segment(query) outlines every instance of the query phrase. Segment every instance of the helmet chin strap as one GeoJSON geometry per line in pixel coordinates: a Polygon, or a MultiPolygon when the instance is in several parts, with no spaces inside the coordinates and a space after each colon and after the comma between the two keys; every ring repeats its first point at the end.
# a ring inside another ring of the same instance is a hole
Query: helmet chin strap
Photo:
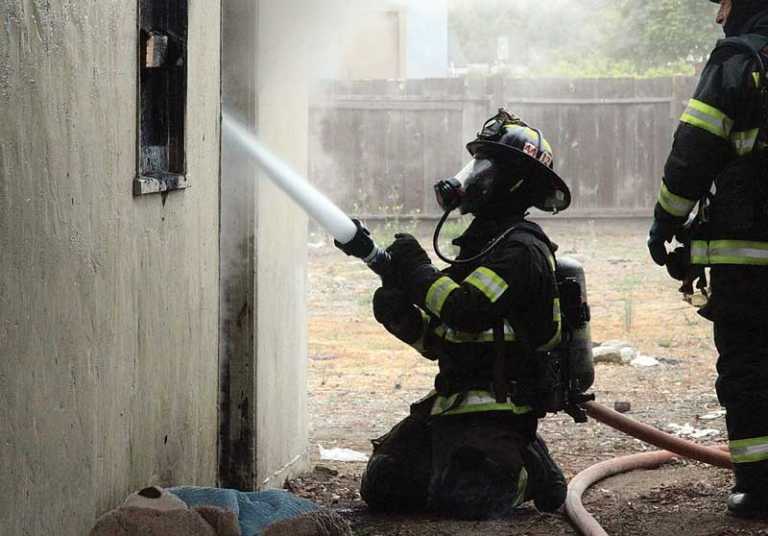
{"type": "Polygon", "coordinates": [[[433,247],[437,256],[443,261],[451,265],[463,265],[473,263],[486,256],[490,253],[512,232],[517,228],[516,224],[504,231],[497,237],[483,250],[479,253],[467,259],[451,259],[443,255],[439,248],[439,236],[442,228],[449,215],[453,209],[444,212],[436,227],[433,237],[433,247]]]}

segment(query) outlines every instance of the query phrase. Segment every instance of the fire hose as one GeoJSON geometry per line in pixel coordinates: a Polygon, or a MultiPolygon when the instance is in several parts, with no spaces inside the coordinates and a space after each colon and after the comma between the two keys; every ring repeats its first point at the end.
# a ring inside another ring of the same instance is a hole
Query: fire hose
{"type": "Polygon", "coordinates": [[[723,468],[731,468],[732,464],[728,454],[719,448],[707,447],[672,436],[652,427],[629,418],[595,402],[587,402],[582,405],[590,417],[602,423],[664,450],[630,455],[616,458],[599,463],[588,468],[574,477],[569,484],[565,507],[567,515],[579,531],[586,536],[608,536],[606,532],[582,504],[582,495],[594,483],[614,475],[638,469],[652,469],[664,464],[679,456],[685,457],[723,468]]]}
{"type": "MultiPolygon", "coordinates": [[[[578,474],[570,483],[566,500],[566,513],[579,530],[586,536],[607,536],[606,532],[586,510],[581,501],[582,494],[595,482],[616,474],[636,469],[657,467],[673,459],[678,455],[721,467],[732,468],[729,455],[718,449],[703,446],[669,435],[654,428],[628,418],[619,413],[594,402],[586,402],[581,405],[588,415],[596,420],[664,450],[621,457],[599,463],[578,474]]],[[[352,250],[354,255],[360,258],[375,272],[383,277],[389,262],[388,254],[374,243],[364,228],[358,225],[304,178],[263,146],[249,129],[225,112],[222,116],[223,132],[250,154],[269,178],[321,225],[341,244],[352,250]]]]}

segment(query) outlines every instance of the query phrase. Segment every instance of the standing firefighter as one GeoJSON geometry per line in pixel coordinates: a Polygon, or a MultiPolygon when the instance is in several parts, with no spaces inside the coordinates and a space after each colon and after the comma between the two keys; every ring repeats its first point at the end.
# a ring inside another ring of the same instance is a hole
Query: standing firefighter
{"type": "Polygon", "coordinates": [[[700,207],[692,228],[691,256],[692,270],[702,274],[702,267],[710,266],[711,290],[709,303],[700,313],[714,322],[714,338],[719,353],[716,389],[720,402],[726,409],[731,456],[734,463],[735,485],[728,499],[728,510],[736,516],[768,516],[768,156],[767,150],[768,85],[765,78],[765,63],[768,41],[768,0],[723,0],[716,21],[724,27],[726,38],[717,44],[704,70],[695,93],[682,117],[666,167],[648,243],[652,258],[659,265],[668,264],[671,273],[680,271],[671,267],[665,244],[678,234],[698,201],[700,207]]]}
{"type": "MultiPolygon", "coordinates": [[[[549,512],[560,508],[566,494],[566,479],[536,432],[538,418],[551,408],[551,387],[558,383],[542,371],[564,339],[554,255],[556,248],[539,226],[524,219],[530,206],[554,212],[567,208],[571,195],[565,183],[554,173],[551,147],[539,132],[502,110],[487,122],[478,137],[466,146],[474,159],[455,177],[436,184],[438,202],[446,212],[435,233],[435,245],[443,222],[454,207],[475,216],[465,233],[452,242],[460,248],[459,258],[452,262],[448,270],[438,270],[413,235],[399,234],[388,249],[395,285],[378,288],[373,299],[374,316],[388,331],[440,365],[433,393],[412,405],[410,414],[386,435],[374,441],[374,452],[363,477],[361,495],[372,509],[390,511],[438,510],[460,518],[475,519],[502,516],[530,498],[539,510],[549,512]]],[[[592,382],[591,348],[587,370],[580,378],[578,393],[586,389],[592,382]]]]}

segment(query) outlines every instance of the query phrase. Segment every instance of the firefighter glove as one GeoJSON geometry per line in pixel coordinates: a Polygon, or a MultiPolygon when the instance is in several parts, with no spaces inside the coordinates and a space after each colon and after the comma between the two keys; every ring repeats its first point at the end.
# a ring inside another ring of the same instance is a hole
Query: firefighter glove
{"type": "Polygon", "coordinates": [[[377,321],[381,324],[391,333],[408,344],[413,344],[422,336],[423,328],[422,316],[418,309],[411,303],[405,291],[394,287],[379,287],[373,295],[373,314],[377,321]]]}
{"type": "Polygon", "coordinates": [[[399,288],[389,287],[380,287],[375,292],[373,298],[373,313],[376,320],[385,326],[393,323],[400,319],[412,306],[405,292],[399,288]]]}
{"type": "Polygon", "coordinates": [[[431,260],[416,238],[409,234],[396,234],[394,242],[387,248],[387,252],[389,253],[397,280],[404,287],[407,283],[418,270],[422,267],[431,265],[431,260]]]}
{"type": "Polygon", "coordinates": [[[649,232],[647,243],[648,249],[653,260],[657,265],[662,266],[666,264],[668,257],[666,243],[670,242],[673,238],[678,226],[668,222],[654,220],[649,232]]]}

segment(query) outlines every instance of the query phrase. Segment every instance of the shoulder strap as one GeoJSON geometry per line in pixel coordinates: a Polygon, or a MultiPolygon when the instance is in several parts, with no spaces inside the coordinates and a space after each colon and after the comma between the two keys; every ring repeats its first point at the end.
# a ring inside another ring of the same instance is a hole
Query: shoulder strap
{"type": "Polygon", "coordinates": [[[768,36],[760,34],[746,34],[719,40],[717,43],[713,53],[720,49],[731,48],[744,52],[751,57],[756,63],[760,80],[760,86],[765,88],[766,70],[765,53],[764,49],[768,46],[768,36]]]}
{"type": "MultiPolygon", "coordinates": [[[[765,135],[768,130],[768,84],[765,55],[768,54],[768,36],[760,34],[744,34],[739,36],[723,39],[718,41],[713,53],[719,49],[726,48],[734,48],[748,54],[755,62],[757,69],[757,78],[756,82],[760,96],[760,106],[762,114],[759,129],[758,140],[765,139],[765,135]]],[[[757,140],[753,145],[752,154],[756,154],[760,144],[757,140]]]]}

